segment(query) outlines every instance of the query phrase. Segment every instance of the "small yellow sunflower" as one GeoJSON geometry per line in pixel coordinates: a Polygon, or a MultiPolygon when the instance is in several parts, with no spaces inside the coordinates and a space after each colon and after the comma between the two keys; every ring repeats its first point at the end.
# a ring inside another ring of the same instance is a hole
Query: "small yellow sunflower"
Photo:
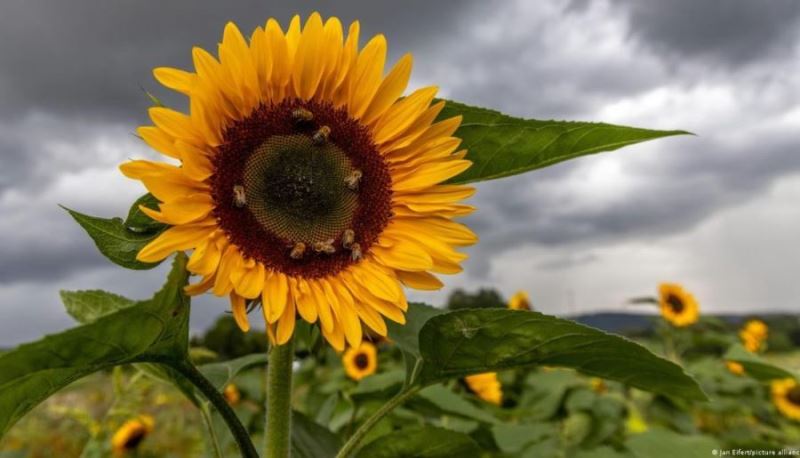
{"type": "Polygon", "coordinates": [[[740,363],[733,361],[726,361],[725,364],[729,372],[735,375],[740,376],[744,374],[744,368],[740,363]]]}
{"type": "Polygon", "coordinates": [[[431,291],[443,287],[435,274],[458,274],[466,255],[455,250],[478,241],[473,232],[453,219],[471,213],[472,207],[459,202],[475,193],[472,187],[442,184],[471,166],[454,133],[461,123],[461,116],[435,122],[445,103],[434,99],[437,87],[424,87],[403,97],[410,75],[413,57],[406,53],[385,76],[387,45],[383,35],[376,35],[359,50],[359,22],[351,24],[346,38],[339,18],[324,19],[314,12],[301,27],[300,16],[294,16],[285,32],[273,18],[246,38],[232,22],[225,27],[218,58],[199,48],[192,49],[194,72],[160,67],[153,72],[159,83],[189,97],[189,114],[157,106],[148,111],[154,126],[140,127],[138,133],[149,146],[180,164],[134,160],[120,167],[125,176],[139,180],[160,202],[159,210],[141,209],[154,219],[172,226],[138,253],[140,262],[158,262],[178,250],[193,250],[187,268],[201,279],[186,289],[192,296],[211,290],[216,296],[228,296],[239,327],[249,330],[247,311],[261,304],[270,339],[281,345],[293,335],[296,315],[313,324],[318,321],[324,337],[338,350],[361,344],[362,323],[380,335],[387,334],[384,318],[404,324],[407,304],[402,286],[431,291]]]}
{"type": "Polygon", "coordinates": [[[745,348],[750,352],[754,353],[762,350],[764,343],[768,336],[768,326],[762,320],[748,320],[738,334],[745,348]]]}
{"type": "Polygon", "coordinates": [[[691,325],[697,322],[699,318],[699,306],[693,295],[685,290],[678,284],[665,283],[659,286],[659,303],[662,316],[673,325],[677,327],[683,327],[691,325]]]}
{"type": "Polygon", "coordinates": [[[485,401],[500,406],[502,403],[502,387],[495,372],[490,372],[465,377],[465,382],[468,388],[480,398],[485,401]]]}
{"type": "Polygon", "coordinates": [[[152,416],[146,415],[142,415],[138,417],[127,421],[116,431],[111,440],[112,450],[115,455],[123,455],[138,448],[140,444],[153,430],[155,421],[152,416]]]}
{"type": "Polygon", "coordinates": [[[352,379],[358,381],[366,377],[375,373],[377,369],[377,351],[375,346],[367,341],[363,341],[360,346],[348,348],[343,355],[342,360],[346,374],[352,379]]]}
{"type": "Polygon", "coordinates": [[[514,310],[532,310],[532,305],[530,301],[528,293],[526,291],[520,290],[513,295],[509,301],[508,308],[514,310]]]}
{"type": "Polygon", "coordinates": [[[231,383],[231,384],[226,385],[223,391],[223,394],[228,404],[235,406],[240,402],[241,398],[241,394],[238,388],[235,384],[231,383]]]}
{"type": "Polygon", "coordinates": [[[794,378],[785,378],[787,379],[776,380],[771,383],[772,400],[779,412],[786,417],[793,420],[800,421],[800,385],[794,378]]]}
{"type": "Polygon", "coordinates": [[[603,394],[608,391],[608,387],[604,380],[593,376],[590,380],[590,386],[595,393],[599,394],[603,394]]]}

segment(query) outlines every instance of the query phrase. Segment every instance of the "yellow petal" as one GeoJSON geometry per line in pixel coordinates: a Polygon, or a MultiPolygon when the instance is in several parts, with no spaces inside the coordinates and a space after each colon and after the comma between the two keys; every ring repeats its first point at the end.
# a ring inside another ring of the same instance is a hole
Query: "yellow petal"
{"type": "Polygon", "coordinates": [[[362,262],[353,269],[352,273],[362,286],[375,296],[388,301],[393,301],[399,298],[401,294],[400,288],[395,279],[390,277],[387,273],[370,263],[366,262],[362,262]]]}
{"type": "Polygon", "coordinates": [[[444,285],[437,277],[427,272],[413,272],[397,271],[396,274],[399,280],[406,286],[419,290],[428,290],[432,291],[441,289],[444,285]]]}
{"type": "Polygon", "coordinates": [[[153,149],[165,155],[173,158],[180,159],[180,152],[175,145],[175,139],[157,127],[153,126],[145,126],[137,128],[138,135],[153,149]]]}
{"type": "Polygon", "coordinates": [[[264,284],[265,267],[260,263],[255,263],[253,267],[246,269],[238,280],[238,282],[234,281],[236,293],[248,299],[254,299],[260,296],[265,285],[264,284]]]}
{"type": "Polygon", "coordinates": [[[290,300],[285,309],[278,322],[276,333],[276,341],[278,345],[283,345],[289,340],[293,333],[295,326],[295,320],[296,320],[294,303],[290,300]]]}
{"type": "Polygon", "coordinates": [[[187,269],[191,272],[203,275],[209,275],[215,272],[221,258],[221,252],[212,238],[208,238],[205,243],[198,246],[191,255],[187,264],[187,269]]]}
{"type": "Polygon", "coordinates": [[[296,305],[298,312],[304,320],[310,323],[316,322],[317,318],[317,308],[308,285],[304,279],[300,278],[298,279],[290,278],[289,283],[292,295],[295,299],[296,305]]]}
{"type": "Polygon", "coordinates": [[[434,126],[441,123],[432,124],[446,104],[443,100],[433,104],[421,115],[397,138],[382,145],[381,149],[383,153],[391,157],[395,155],[397,150],[403,151],[408,147],[413,144],[413,151],[417,150],[417,145],[422,145],[435,138],[452,136],[452,133],[445,135],[437,135],[429,136],[429,133],[434,126]]]}
{"type": "Polygon", "coordinates": [[[472,165],[472,161],[462,160],[446,160],[423,164],[405,175],[392,178],[397,180],[393,185],[393,190],[400,191],[418,189],[438,184],[461,173],[472,165]]]}
{"type": "Polygon", "coordinates": [[[284,96],[285,89],[291,77],[291,63],[286,39],[278,23],[274,19],[270,19],[267,23],[265,29],[265,36],[270,55],[273,61],[271,77],[271,85],[273,89],[273,100],[278,103],[284,96]]]}
{"type": "Polygon", "coordinates": [[[322,329],[322,333],[325,338],[336,351],[340,352],[344,351],[345,343],[344,332],[342,327],[340,323],[339,323],[334,316],[334,325],[332,331],[327,331],[324,329],[322,329]]]}
{"type": "Polygon", "coordinates": [[[142,249],[137,255],[137,260],[144,262],[154,262],[161,261],[174,252],[193,248],[201,244],[210,233],[214,230],[214,226],[183,225],[169,228],[142,249]]]}
{"type": "Polygon", "coordinates": [[[352,117],[359,119],[367,109],[380,85],[386,56],[386,38],[382,35],[377,35],[371,39],[358,56],[352,76],[349,82],[349,111],[352,117]]]}
{"type": "Polygon", "coordinates": [[[262,298],[266,313],[268,323],[275,323],[283,313],[288,301],[288,294],[289,294],[287,277],[281,273],[272,273],[269,277],[262,298]]]}
{"type": "Polygon", "coordinates": [[[371,252],[381,264],[394,269],[410,271],[424,271],[433,268],[433,261],[429,254],[423,249],[417,245],[403,240],[397,240],[394,246],[387,248],[380,246],[373,246],[370,250],[371,252]]]}
{"type": "Polygon", "coordinates": [[[293,81],[298,97],[304,100],[310,99],[315,93],[321,80],[323,71],[326,47],[323,41],[324,31],[322,20],[318,13],[314,13],[308,18],[299,41],[294,62],[293,81]]]}
{"type": "Polygon", "coordinates": [[[230,296],[231,307],[234,318],[239,328],[244,332],[248,332],[250,328],[246,308],[245,299],[237,294],[232,292],[230,296]]]}
{"type": "Polygon", "coordinates": [[[394,104],[380,119],[375,126],[374,131],[374,139],[377,144],[381,144],[394,139],[400,135],[420,117],[429,107],[431,102],[438,91],[438,87],[428,87],[417,90],[407,97],[394,104]]]}
{"type": "Polygon", "coordinates": [[[378,312],[371,307],[359,301],[355,303],[355,308],[360,318],[368,327],[381,336],[386,336],[388,331],[385,322],[378,312]]]}
{"type": "Polygon", "coordinates": [[[149,192],[153,194],[157,199],[163,202],[169,202],[192,195],[199,194],[209,194],[209,185],[192,180],[187,177],[179,170],[178,172],[159,175],[152,175],[142,176],[140,179],[149,192]]]}
{"type": "Polygon", "coordinates": [[[362,331],[360,319],[353,308],[348,304],[341,303],[338,310],[339,312],[340,322],[344,331],[345,337],[350,346],[357,347],[361,344],[362,338],[362,331]]]}
{"type": "Polygon", "coordinates": [[[233,245],[229,245],[224,252],[219,267],[215,284],[213,290],[214,294],[221,296],[230,293],[233,288],[233,284],[231,280],[232,273],[238,270],[243,261],[237,248],[233,245]]]}
{"type": "Polygon", "coordinates": [[[396,102],[406,89],[411,73],[413,61],[411,53],[404,55],[398,62],[382,82],[367,110],[362,120],[363,124],[370,124],[377,119],[396,102]]]}
{"type": "Polygon", "coordinates": [[[179,140],[175,143],[181,152],[181,158],[183,166],[183,170],[187,177],[197,181],[203,181],[210,177],[213,173],[214,168],[207,152],[200,148],[189,143],[179,140]]]}
{"type": "Polygon", "coordinates": [[[176,139],[184,139],[196,142],[202,139],[192,124],[191,118],[187,115],[164,107],[151,107],[148,111],[150,117],[154,124],[166,133],[176,139]]]}
{"type": "Polygon", "coordinates": [[[160,162],[154,162],[146,160],[131,160],[120,165],[120,170],[126,177],[139,180],[148,176],[159,176],[168,175],[181,176],[182,172],[179,168],[171,164],[160,162]]]}
{"type": "Polygon", "coordinates": [[[337,309],[339,306],[337,295],[328,292],[331,288],[328,282],[324,279],[320,279],[316,281],[309,280],[308,283],[317,308],[317,311],[322,329],[332,331],[334,324],[333,317],[331,309],[337,309]]]}
{"type": "Polygon", "coordinates": [[[196,79],[196,74],[173,68],[165,67],[160,67],[153,70],[154,77],[164,86],[186,95],[190,95],[196,79]]]}
{"type": "Polygon", "coordinates": [[[160,211],[156,211],[142,205],[138,206],[140,210],[151,218],[157,221],[172,225],[180,225],[185,224],[205,218],[213,209],[213,202],[210,195],[206,194],[196,194],[176,199],[168,203],[160,203],[160,211]]]}
{"type": "Polygon", "coordinates": [[[210,274],[205,276],[204,276],[200,282],[194,284],[190,284],[184,287],[184,291],[187,295],[191,296],[195,296],[204,293],[213,286],[215,279],[215,274],[210,274]]]}

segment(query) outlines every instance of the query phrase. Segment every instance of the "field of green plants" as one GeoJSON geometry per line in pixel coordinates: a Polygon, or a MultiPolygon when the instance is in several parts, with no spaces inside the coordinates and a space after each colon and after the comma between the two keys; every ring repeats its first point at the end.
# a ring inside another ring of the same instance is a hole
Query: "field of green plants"
{"type": "MultiPolygon", "coordinates": [[[[800,367],[800,355],[793,342],[800,328],[795,317],[766,318],[766,327],[752,335],[755,318],[746,323],[701,316],[689,326],[675,327],[660,315],[651,315],[652,326],[634,338],[652,351],[681,363],[707,394],[708,402],[692,402],[664,394],[652,394],[618,383],[582,375],[572,370],[537,366],[485,374],[484,380],[470,381],[471,377],[427,387],[384,418],[370,432],[358,456],[611,457],[704,457],[726,450],[790,451],[800,445],[800,405],[790,391],[784,395],[772,392],[779,381],[790,375],[783,369],[800,367]]],[[[238,448],[220,424],[212,437],[203,420],[202,413],[178,389],[156,377],[148,367],[124,366],[80,380],[38,406],[9,431],[0,444],[0,457],[94,457],[113,456],[160,457],[214,457],[212,440],[217,442],[224,456],[238,456],[238,448]],[[130,423],[142,423],[141,435],[128,450],[114,451],[115,436],[131,432],[130,423]]],[[[377,351],[351,350],[342,356],[321,342],[320,336],[309,327],[300,327],[295,362],[293,457],[331,457],[347,437],[403,387],[405,372],[401,344],[375,336],[367,346],[377,351]]],[[[263,440],[265,367],[266,357],[256,350],[267,341],[263,332],[241,333],[230,316],[224,316],[205,334],[192,339],[192,358],[224,391],[227,400],[257,442],[263,440]]],[[[449,307],[503,307],[498,294],[470,294],[459,291],[451,296],[449,307]]],[[[507,305],[520,308],[517,296],[507,305]]]]}

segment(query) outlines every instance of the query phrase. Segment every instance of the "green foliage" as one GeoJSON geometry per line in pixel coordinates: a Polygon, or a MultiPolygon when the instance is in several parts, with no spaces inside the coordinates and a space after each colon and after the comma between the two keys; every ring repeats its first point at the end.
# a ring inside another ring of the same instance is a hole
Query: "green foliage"
{"type": "Polygon", "coordinates": [[[463,116],[462,124],[454,135],[464,140],[461,147],[468,150],[466,158],[473,161],[473,166],[449,181],[453,183],[468,183],[500,178],[526,172],[585,155],[614,150],[637,143],[670,136],[688,134],[683,130],[662,131],[620,126],[601,123],[531,120],[512,117],[490,109],[475,107],[448,100],[438,119],[444,119],[459,115],[463,116]]]}
{"type": "Polygon", "coordinates": [[[452,310],[482,308],[504,308],[506,305],[506,301],[496,289],[490,288],[481,288],[475,293],[469,293],[460,288],[453,291],[450,295],[447,302],[447,309],[452,310]]]}
{"type": "Polygon", "coordinates": [[[211,327],[200,337],[193,338],[192,342],[194,346],[200,346],[208,349],[218,354],[219,357],[224,360],[241,357],[247,355],[265,352],[268,340],[264,332],[252,331],[248,333],[242,333],[231,315],[226,314],[219,317],[211,327]]]}
{"type": "Polygon", "coordinates": [[[724,360],[738,362],[743,366],[747,375],[761,381],[769,381],[774,379],[791,378],[796,378],[793,373],[769,363],[765,361],[757,355],[749,352],[743,347],[737,344],[731,347],[728,352],[724,355],[724,360]]]}
{"type": "Polygon", "coordinates": [[[136,302],[128,298],[101,290],[67,291],[61,290],[60,295],[62,300],[68,313],[77,321],[83,324],[90,323],[102,317],[115,312],[121,309],[136,305],[136,302]]]}
{"type": "MultiPolygon", "coordinates": [[[[695,381],[673,363],[656,356],[641,346],[626,339],[566,320],[534,312],[511,310],[463,310],[440,314],[432,313],[431,308],[412,303],[409,315],[435,315],[420,327],[418,345],[414,345],[406,335],[396,336],[392,333],[396,328],[390,328],[390,335],[409,357],[416,358],[414,365],[417,369],[410,377],[411,382],[427,385],[451,378],[456,378],[471,374],[538,365],[569,367],[589,375],[620,381],[634,387],[666,395],[695,400],[705,400],[705,396],[695,381]]],[[[411,325],[416,327],[421,324],[416,322],[411,325]]]]}
{"type": "Polygon", "coordinates": [[[179,358],[187,353],[188,335],[189,301],[182,291],[188,277],[185,267],[186,257],[180,254],[176,259],[167,281],[163,288],[150,300],[142,301],[100,318],[95,321],[20,347],[0,357],[0,437],[25,413],[52,394],[76,380],[89,374],[111,366],[136,362],[145,362],[179,358]]]}
{"type": "Polygon", "coordinates": [[[432,427],[421,427],[394,432],[383,436],[366,445],[358,454],[358,458],[399,458],[408,457],[431,458],[444,458],[459,457],[468,458],[481,456],[481,451],[477,444],[467,435],[450,430],[432,427]]]}
{"type": "Polygon", "coordinates": [[[146,245],[157,237],[168,226],[154,221],[141,212],[139,204],[153,208],[157,202],[149,193],[138,199],[132,206],[126,221],[119,218],[103,218],[86,215],[64,207],[80,226],[85,230],[95,243],[100,252],[115,264],[129,269],[140,270],[150,269],[161,263],[142,263],[136,259],[138,252],[146,245]]]}

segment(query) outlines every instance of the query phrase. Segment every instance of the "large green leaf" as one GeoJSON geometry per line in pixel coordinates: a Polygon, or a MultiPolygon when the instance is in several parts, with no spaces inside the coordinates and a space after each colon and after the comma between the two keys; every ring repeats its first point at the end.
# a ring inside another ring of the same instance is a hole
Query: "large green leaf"
{"type": "Polygon", "coordinates": [[[265,366],[267,363],[267,356],[264,352],[263,354],[251,354],[227,361],[205,364],[198,367],[199,371],[220,391],[235,378],[240,373],[251,368],[259,366],[265,366]]]}
{"type": "Polygon", "coordinates": [[[295,411],[292,415],[292,425],[291,436],[292,458],[333,458],[336,454],[342,444],[338,436],[323,426],[315,422],[304,415],[295,411]]]}
{"type": "Polygon", "coordinates": [[[186,257],[180,253],[176,258],[166,284],[152,299],[141,302],[100,318],[93,322],[21,346],[0,356],[0,437],[27,412],[49,396],[72,382],[93,372],[116,365],[129,363],[185,360],[188,342],[189,301],[182,291],[189,277],[185,269],[186,257]]]}
{"type": "Polygon", "coordinates": [[[472,403],[463,397],[458,395],[451,390],[441,385],[434,385],[424,389],[417,394],[418,399],[424,400],[432,405],[443,414],[456,416],[479,421],[483,423],[494,424],[500,421],[487,410],[477,407],[472,403]]]}
{"type": "Polygon", "coordinates": [[[660,428],[655,428],[642,434],[635,435],[628,440],[626,444],[636,457],[643,458],[671,458],[675,457],[696,458],[705,458],[716,455],[721,447],[715,438],[702,435],[687,435],[660,428]]]}
{"type": "Polygon", "coordinates": [[[397,343],[403,354],[406,367],[406,385],[410,385],[415,378],[420,368],[420,364],[422,360],[419,348],[419,334],[427,321],[433,317],[445,313],[445,311],[422,303],[410,303],[409,313],[405,314],[407,322],[403,325],[395,323],[391,321],[387,321],[387,326],[389,335],[393,341],[397,343]]]}
{"type": "MultiPolygon", "coordinates": [[[[706,397],[696,382],[677,365],[655,355],[643,347],[627,339],[567,320],[528,311],[493,309],[466,309],[433,316],[423,325],[419,334],[417,370],[411,382],[426,385],[471,374],[538,365],[568,367],[588,375],[619,381],[644,390],[692,400],[705,400],[706,397]]],[[[410,304],[409,316],[413,316],[420,307],[410,304]]],[[[399,347],[406,344],[402,341],[396,341],[399,347]]]]}
{"type": "Polygon", "coordinates": [[[119,295],[100,290],[66,291],[61,290],[60,295],[62,300],[68,313],[78,322],[84,324],[92,322],[102,317],[115,312],[121,309],[135,305],[137,302],[119,295]]]}
{"type": "Polygon", "coordinates": [[[459,115],[464,116],[461,125],[454,135],[463,139],[462,147],[468,150],[466,158],[473,161],[473,166],[450,181],[454,183],[468,183],[505,177],[552,165],[567,160],[590,154],[614,150],[637,143],[669,136],[688,134],[684,131],[675,130],[665,131],[644,129],[600,123],[523,119],[505,115],[497,111],[468,105],[448,100],[438,119],[444,119],[459,115]]]}
{"type": "Polygon", "coordinates": [[[757,380],[764,381],[769,381],[774,379],[793,378],[797,377],[793,373],[769,363],[759,356],[746,350],[742,345],[736,344],[729,349],[723,357],[724,360],[737,362],[743,366],[745,374],[757,380]]]}
{"type": "Polygon", "coordinates": [[[132,206],[126,221],[119,218],[103,218],[86,215],[68,208],[64,207],[89,235],[95,243],[100,252],[110,260],[116,264],[126,268],[138,270],[151,269],[160,263],[144,263],[137,260],[136,256],[141,249],[159,235],[168,226],[154,221],[141,212],[139,205],[154,207],[157,202],[151,195],[147,194],[138,199],[132,206]]]}
{"type": "Polygon", "coordinates": [[[447,458],[456,457],[462,458],[479,457],[482,453],[477,444],[467,435],[446,429],[431,427],[422,427],[403,430],[379,437],[368,444],[357,454],[358,458],[403,458],[407,457],[428,458],[447,458]]]}

